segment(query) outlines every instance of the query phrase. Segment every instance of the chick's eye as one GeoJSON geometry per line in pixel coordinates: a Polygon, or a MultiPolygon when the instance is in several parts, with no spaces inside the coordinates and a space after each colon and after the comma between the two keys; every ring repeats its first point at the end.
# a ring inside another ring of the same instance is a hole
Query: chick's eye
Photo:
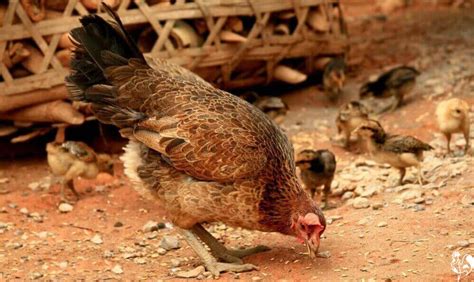
{"type": "Polygon", "coordinates": [[[461,110],[459,109],[454,110],[457,112],[455,113],[461,113],[461,110]]]}

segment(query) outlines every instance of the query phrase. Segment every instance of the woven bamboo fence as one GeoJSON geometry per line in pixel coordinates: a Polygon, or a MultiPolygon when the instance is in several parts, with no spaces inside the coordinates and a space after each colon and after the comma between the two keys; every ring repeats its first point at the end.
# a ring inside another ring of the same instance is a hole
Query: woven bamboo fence
{"type": "MultiPolygon", "coordinates": [[[[148,59],[163,58],[192,70],[210,82],[223,89],[233,89],[268,83],[276,79],[288,83],[299,83],[314,71],[316,58],[323,56],[333,56],[343,54],[346,49],[346,29],[339,0],[159,0],[104,0],[112,5],[148,59]]],[[[58,99],[65,99],[64,80],[69,71],[69,61],[73,47],[67,35],[70,30],[79,26],[79,18],[92,13],[103,14],[99,7],[100,0],[9,0],[8,5],[0,3],[0,59],[0,120],[19,115],[9,112],[33,104],[48,102],[52,103],[58,99]]],[[[43,118],[40,122],[80,123],[74,112],[69,118],[58,119],[54,117],[43,118]]],[[[35,122],[29,111],[27,122],[35,122]]]]}
{"type": "MultiPolygon", "coordinates": [[[[323,0],[283,0],[279,1],[267,0],[196,0],[192,2],[177,1],[173,4],[166,1],[151,5],[143,0],[122,0],[117,8],[118,12],[126,26],[149,26],[151,30],[145,30],[159,35],[146,54],[152,57],[165,58],[204,75],[210,81],[223,88],[235,88],[268,82],[273,79],[275,69],[282,60],[290,58],[303,58],[307,61],[303,71],[309,73],[312,69],[311,59],[323,54],[336,54],[344,52],[344,26],[342,14],[337,1],[323,0]],[[312,29],[309,21],[319,14],[327,16],[327,27],[322,27],[320,31],[312,29]],[[195,23],[193,27],[189,22],[195,23]]],[[[35,44],[24,51],[40,55],[33,63],[33,72],[26,75],[12,73],[4,60],[0,63],[0,70],[3,80],[0,84],[0,94],[7,95],[47,88],[61,84],[69,71],[60,60],[60,42],[66,33],[79,25],[78,18],[91,12],[83,5],[85,1],[69,0],[65,5],[64,11],[59,16],[57,12],[40,20],[31,19],[22,3],[27,1],[10,0],[7,10],[3,12],[3,25],[0,29],[0,58],[4,58],[9,49],[14,49],[14,43],[28,40],[35,44]]]]}

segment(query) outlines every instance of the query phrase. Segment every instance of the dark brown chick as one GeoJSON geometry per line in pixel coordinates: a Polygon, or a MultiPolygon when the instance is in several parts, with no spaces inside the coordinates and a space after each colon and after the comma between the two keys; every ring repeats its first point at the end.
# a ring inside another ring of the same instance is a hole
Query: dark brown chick
{"type": "Polygon", "coordinates": [[[280,97],[266,96],[261,96],[253,91],[248,91],[238,96],[241,98],[250,103],[251,103],[267,115],[278,124],[281,123],[288,110],[288,106],[280,97]]]}
{"type": "Polygon", "coordinates": [[[75,178],[80,177],[91,179],[95,178],[99,172],[104,172],[113,173],[113,160],[109,155],[103,154],[96,154],[93,149],[86,145],[85,143],[77,141],[68,141],[61,144],[53,142],[47,144],[46,147],[48,163],[53,175],[61,177],[61,199],[66,200],[64,191],[65,187],[69,188],[78,200],[80,194],[74,189],[73,181],[75,178]]]}
{"type": "Polygon", "coordinates": [[[179,229],[183,237],[201,259],[208,271],[216,276],[225,271],[240,272],[255,269],[252,264],[243,264],[242,257],[268,249],[261,246],[244,250],[227,249],[203,227],[201,223],[222,222],[228,225],[267,232],[276,232],[296,237],[307,244],[310,255],[314,256],[317,252],[326,224],[322,211],[304,190],[298,181],[292,145],[281,129],[263,113],[254,106],[231,94],[216,88],[188,70],[162,59],[156,59],[152,66],[145,58],[124,28],[117,14],[104,4],[104,9],[113,20],[108,22],[96,14],[80,18],[81,26],[71,31],[71,35],[77,45],[71,65],[72,73],[66,80],[71,99],[91,102],[94,114],[100,122],[116,125],[129,142],[122,157],[125,173],[132,181],[137,191],[148,197],[167,212],[168,217],[179,229]]]}
{"type": "Polygon", "coordinates": [[[418,170],[418,180],[421,186],[423,183],[423,178],[421,168],[421,163],[423,159],[423,152],[434,149],[429,145],[411,136],[393,135],[387,134],[378,121],[370,120],[360,126],[355,130],[359,135],[367,141],[367,146],[369,153],[374,160],[380,163],[386,163],[399,170],[400,174],[399,185],[403,185],[403,179],[405,175],[407,167],[415,166],[418,170]]]}
{"type": "Polygon", "coordinates": [[[439,130],[446,136],[447,142],[447,147],[448,155],[451,151],[450,144],[452,134],[457,133],[462,133],[464,136],[466,142],[464,152],[468,153],[470,146],[470,135],[469,104],[465,101],[458,98],[451,98],[453,99],[446,100],[439,103],[436,110],[436,114],[439,130]]]}
{"type": "Polygon", "coordinates": [[[339,134],[343,134],[344,138],[343,145],[347,148],[349,144],[351,135],[353,131],[363,123],[367,121],[369,117],[368,113],[368,109],[361,103],[357,101],[351,101],[351,102],[343,106],[339,111],[338,115],[336,119],[336,124],[339,134]]]}
{"type": "Polygon", "coordinates": [[[402,66],[394,68],[379,76],[377,80],[373,82],[368,82],[361,87],[360,92],[360,98],[365,99],[369,97],[382,98],[395,97],[395,102],[390,109],[392,111],[402,105],[404,96],[410,92],[414,88],[416,81],[416,77],[420,74],[414,67],[402,66]]]}
{"type": "Polygon", "coordinates": [[[330,60],[327,64],[324,69],[323,76],[323,86],[325,93],[330,100],[334,101],[338,99],[342,93],[345,81],[345,62],[343,57],[337,57],[330,60]]]}
{"type": "Polygon", "coordinates": [[[329,196],[330,192],[331,184],[334,178],[334,174],[336,169],[336,159],[333,153],[328,150],[318,150],[316,151],[307,149],[298,154],[296,165],[301,169],[301,177],[308,191],[313,199],[318,187],[323,186],[323,190],[322,201],[324,206],[328,207],[329,196]]]}

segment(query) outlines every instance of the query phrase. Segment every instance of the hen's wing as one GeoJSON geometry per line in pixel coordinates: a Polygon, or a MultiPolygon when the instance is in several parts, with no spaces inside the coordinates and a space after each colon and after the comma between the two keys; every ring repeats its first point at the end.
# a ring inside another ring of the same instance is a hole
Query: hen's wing
{"type": "MultiPolygon", "coordinates": [[[[267,161],[263,145],[258,139],[260,126],[264,126],[267,121],[263,114],[242,100],[232,95],[214,88],[209,84],[189,74],[178,75],[170,75],[168,69],[152,69],[143,62],[132,59],[127,66],[109,67],[106,71],[106,76],[112,87],[104,90],[115,93],[118,103],[122,107],[129,107],[144,115],[132,125],[134,138],[160,153],[172,166],[198,179],[220,181],[225,182],[258,174],[267,161]]],[[[107,110],[102,116],[100,107],[97,112],[98,119],[106,119],[110,116],[107,110]]]]}
{"type": "Polygon", "coordinates": [[[127,35],[117,15],[105,5],[106,10],[116,22],[111,24],[98,16],[91,15],[81,19],[82,27],[73,30],[71,34],[78,47],[72,62],[74,66],[72,74],[66,79],[71,99],[91,102],[95,114],[100,121],[118,126],[126,136],[138,140],[147,146],[161,153],[164,159],[177,169],[198,179],[228,182],[258,174],[267,162],[267,155],[271,152],[284,151],[285,154],[291,150],[289,143],[278,129],[263,113],[244,101],[226,92],[216,89],[195,74],[176,65],[160,60],[153,61],[155,68],[150,67],[141,54],[137,54],[135,45],[127,35]],[[92,86],[89,80],[90,68],[98,68],[104,74],[98,83],[95,79],[92,86]]]}
{"type": "Polygon", "coordinates": [[[424,151],[434,149],[430,145],[423,142],[411,136],[392,135],[387,137],[383,147],[384,150],[396,153],[416,153],[420,151],[424,151]]]}

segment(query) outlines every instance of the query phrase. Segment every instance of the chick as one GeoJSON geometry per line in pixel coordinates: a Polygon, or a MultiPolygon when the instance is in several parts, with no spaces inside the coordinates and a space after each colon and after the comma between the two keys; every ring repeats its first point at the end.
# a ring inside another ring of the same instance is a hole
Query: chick
{"type": "Polygon", "coordinates": [[[288,105],[279,97],[267,96],[261,96],[253,91],[248,91],[238,96],[241,98],[252,104],[268,115],[268,116],[278,124],[282,122],[284,117],[286,114],[288,109],[288,105]]]}
{"type": "Polygon", "coordinates": [[[53,142],[47,144],[46,148],[47,154],[47,160],[53,174],[61,177],[61,199],[66,201],[64,190],[66,186],[71,190],[78,200],[79,196],[73,185],[73,180],[77,177],[81,177],[91,179],[95,178],[99,172],[105,172],[112,173],[113,167],[113,160],[109,155],[103,154],[96,154],[93,149],[86,145],[85,143],[76,141],[68,141],[61,144],[53,142]]]}
{"type": "Polygon", "coordinates": [[[336,124],[339,134],[343,134],[344,138],[343,143],[344,147],[348,147],[351,135],[354,130],[363,123],[368,120],[369,116],[368,115],[368,109],[361,103],[357,101],[351,101],[351,102],[343,106],[339,111],[338,115],[336,119],[336,124]]]}
{"type": "Polygon", "coordinates": [[[360,98],[363,99],[370,97],[379,98],[395,97],[395,101],[390,108],[391,111],[402,105],[404,96],[410,92],[414,87],[416,82],[416,78],[420,73],[415,68],[406,66],[400,66],[392,69],[378,77],[376,81],[372,82],[368,82],[361,87],[360,92],[360,98]]]}
{"type": "Polygon", "coordinates": [[[373,158],[376,161],[380,163],[386,163],[399,170],[400,172],[399,185],[403,185],[403,179],[405,175],[407,167],[415,166],[418,170],[418,180],[421,185],[423,185],[423,177],[421,169],[421,163],[423,159],[423,152],[434,149],[429,145],[411,136],[393,135],[387,134],[378,121],[373,120],[369,120],[361,125],[355,130],[363,139],[367,141],[367,146],[369,153],[373,158]]]}
{"type": "Polygon", "coordinates": [[[324,207],[328,207],[328,198],[330,191],[331,184],[333,180],[336,167],[336,160],[334,154],[328,150],[318,150],[316,151],[307,149],[302,151],[298,156],[296,165],[301,169],[301,177],[306,187],[306,189],[314,199],[314,195],[318,187],[323,186],[323,192],[322,199],[324,207]]]}
{"type": "Polygon", "coordinates": [[[336,57],[327,63],[324,69],[323,76],[323,87],[325,93],[331,101],[336,101],[341,94],[345,81],[345,60],[341,57],[336,57]]]}
{"type": "Polygon", "coordinates": [[[470,148],[469,137],[470,130],[469,111],[469,106],[467,102],[463,100],[456,98],[451,98],[453,99],[446,100],[439,103],[436,109],[436,114],[439,130],[446,136],[447,142],[447,147],[448,155],[451,151],[450,146],[451,135],[454,133],[463,133],[466,142],[464,150],[467,154],[470,148]]]}

